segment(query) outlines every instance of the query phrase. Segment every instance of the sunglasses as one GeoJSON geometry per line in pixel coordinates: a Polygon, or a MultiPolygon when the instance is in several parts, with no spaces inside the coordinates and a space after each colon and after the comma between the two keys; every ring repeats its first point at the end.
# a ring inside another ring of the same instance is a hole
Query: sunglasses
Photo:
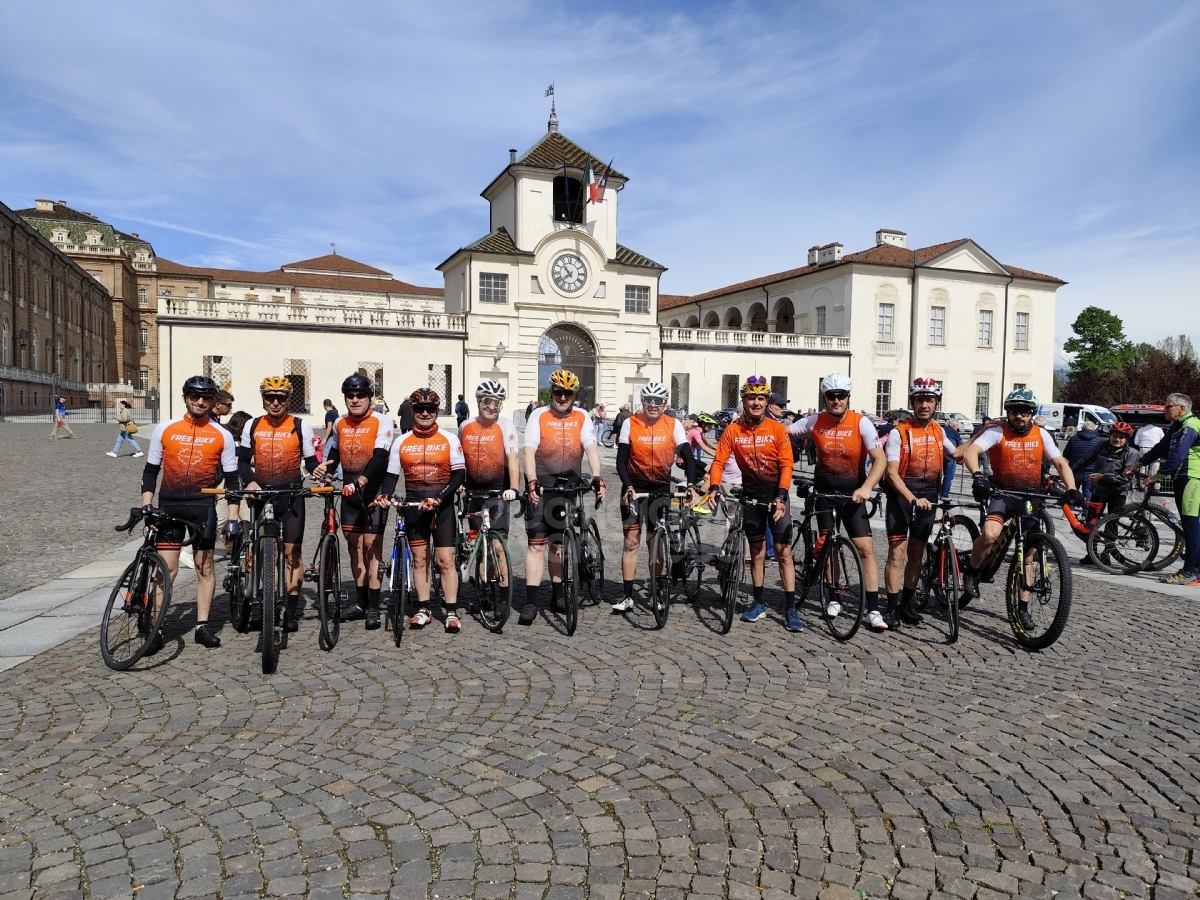
{"type": "Polygon", "coordinates": [[[839,402],[848,399],[850,393],[843,391],[836,391],[832,392],[829,392],[824,395],[827,401],[839,402]]]}
{"type": "Polygon", "coordinates": [[[214,402],[215,398],[211,395],[201,394],[189,393],[185,395],[185,399],[192,402],[204,401],[210,403],[214,402]]]}
{"type": "Polygon", "coordinates": [[[501,408],[503,402],[497,399],[485,398],[478,401],[479,408],[497,409],[501,408]]]}
{"type": "Polygon", "coordinates": [[[761,376],[751,376],[747,378],[746,384],[754,386],[765,386],[767,383],[766,378],[761,376]]]}
{"type": "Polygon", "coordinates": [[[575,397],[576,392],[563,389],[555,389],[551,391],[553,396],[559,398],[575,397]]]}
{"type": "Polygon", "coordinates": [[[644,405],[660,406],[665,405],[665,400],[661,398],[643,397],[642,400],[642,404],[644,405]]]}
{"type": "Polygon", "coordinates": [[[344,395],[346,399],[369,399],[371,395],[363,392],[352,392],[344,395]]]}
{"type": "Polygon", "coordinates": [[[289,395],[283,394],[264,394],[263,399],[264,403],[285,403],[289,400],[289,395]]]}
{"type": "Polygon", "coordinates": [[[414,414],[419,415],[434,415],[440,410],[437,404],[414,404],[412,407],[414,414]]]}

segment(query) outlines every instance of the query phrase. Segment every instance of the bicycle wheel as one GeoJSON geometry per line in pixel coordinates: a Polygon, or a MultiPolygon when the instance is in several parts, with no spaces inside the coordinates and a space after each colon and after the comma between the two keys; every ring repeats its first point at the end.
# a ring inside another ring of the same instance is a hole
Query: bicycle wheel
{"type": "Polygon", "coordinates": [[[120,671],[128,669],[143,657],[151,641],[165,619],[171,591],[169,571],[163,558],[155,550],[145,549],[125,570],[111,592],[102,618],[100,647],[102,657],[109,668],[120,671]],[[159,593],[159,609],[154,608],[155,592],[159,593]]]}
{"type": "Polygon", "coordinates": [[[565,624],[567,636],[573,636],[577,628],[580,598],[580,549],[577,536],[570,526],[563,532],[562,551],[562,579],[565,610],[565,624]]]}
{"type": "Polygon", "coordinates": [[[583,533],[581,539],[582,560],[585,565],[580,572],[580,580],[586,582],[592,605],[598,605],[603,598],[605,585],[604,555],[597,524],[594,520],[589,520],[588,527],[583,533]]]}
{"type": "Polygon", "coordinates": [[[731,628],[745,570],[744,558],[745,550],[743,533],[738,529],[734,529],[726,539],[718,565],[723,607],[722,634],[727,634],[731,628]]]}
{"type": "Polygon", "coordinates": [[[952,544],[944,544],[936,555],[933,588],[929,593],[937,598],[934,607],[928,610],[929,617],[946,632],[946,643],[951,644],[955,643],[959,637],[958,602],[961,587],[960,562],[952,544]]]}
{"type": "Polygon", "coordinates": [[[1072,592],[1072,572],[1065,550],[1055,537],[1034,532],[1026,535],[1024,554],[1014,553],[1006,585],[1006,596],[1010,625],[1019,644],[1029,650],[1039,650],[1050,646],[1061,636],[1070,613],[1072,592]],[[1028,622],[1023,624],[1019,618],[1023,611],[1028,613],[1028,622]],[[1028,589],[1026,601],[1021,603],[1022,586],[1028,589]],[[1018,565],[1018,560],[1023,558],[1027,565],[1018,565]]]}
{"type": "Polygon", "coordinates": [[[407,607],[409,571],[408,558],[406,542],[398,536],[394,543],[388,569],[388,582],[391,601],[391,617],[394,642],[396,647],[401,646],[406,620],[405,614],[407,607]]]}
{"type": "Polygon", "coordinates": [[[1096,523],[1087,539],[1087,552],[1089,558],[1097,568],[1109,574],[1120,575],[1133,575],[1154,560],[1158,552],[1159,537],[1155,528],[1138,510],[1131,513],[1120,512],[1105,516],[1096,523]]]}
{"type": "Polygon", "coordinates": [[[224,586],[229,596],[230,624],[237,633],[245,633],[249,631],[251,613],[249,551],[249,540],[240,536],[236,541],[227,569],[224,586]]]}
{"type": "Polygon", "coordinates": [[[850,640],[860,627],[866,605],[861,562],[856,548],[848,538],[840,533],[832,533],[826,536],[826,551],[818,561],[820,569],[818,576],[819,592],[822,614],[827,626],[834,637],[840,641],[850,640]]]}
{"type": "Polygon", "coordinates": [[[937,551],[933,541],[926,544],[919,576],[912,600],[912,605],[916,610],[923,612],[927,609],[933,590],[937,583],[938,571],[937,551]]]}
{"type": "Polygon", "coordinates": [[[1159,550],[1167,549],[1167,554],[1146,565],[1145,570],[1152,572],[1161,571],[1176,562],[1183,556],[1184,548],[1183,533],[1176,520],[1162,508],[1154,505],[1150,505],[1142,509],[1149,523],[1153,525],[1159,537],[1159,550]]]}
{"type": "Polygon", "coordinates": [[[698,527],[692,524],[684,533],[682,537],[683,547],[683,557],[681,561],[684,593],[691,602],[698,600],[704,570],[704,566],[701,555],[702,551],[698,527]]]}
{"type": "Polygon", "coordinates": [[[281,612],[277,591],[281,588],[278,582],[279,556],[278,537],[268,535],[259,539],[258,554],[260,566],[260,595],[262,603],[262,630],[260,635],[261,657],[261,670],[263,674],[273,674],[277,669],[282,640],[282,629],[279,620],[281,612]]]}
{"type": "Polygon", "coordinates": [[[342,587],[339,544],[336,534],[330,533],[322,538],[318,553],[317,606],[319,621],[319,645],[322,650],[330,651],[336,646],[340,633],[340,622],[342,587]]]}
{"type": "Polygon", "coordinates": [[[648,577],[650,588],[649,594],[651,607],[658,630],[664,627],[668,619],[671,593],[671,558],[667,528],[663,526],[658,528],[650,540],[650,547],[648,563],[648,577]]]}
{"type": "Polygon", "coordinates": [[[475,568],[474,581],[477,594],[480,619],[485,628],[496,634],[501,633],[511,611],[512,585],[512,571],[503,537],[488,531],[485,543],[475,550],[475,568]]]}

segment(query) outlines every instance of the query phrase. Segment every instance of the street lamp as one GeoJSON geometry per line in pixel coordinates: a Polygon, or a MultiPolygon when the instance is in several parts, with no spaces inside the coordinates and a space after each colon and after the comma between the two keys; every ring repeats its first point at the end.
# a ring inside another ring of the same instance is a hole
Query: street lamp
{"type": "Polygon", "coordinates": [[[636,374],[641,375],[643,369],[651,360],[651,355],[648,349],[643,351],[642,358],[641,356],[642,361],[636,366],[636,374]]]}
{"type": "Polygon", "coordinates": [[[499,362],[502,358],[506,350],[505,344],[501,341],[495,346],[495,353],[493,361],[493,369],[497,366],[499,362]]]}

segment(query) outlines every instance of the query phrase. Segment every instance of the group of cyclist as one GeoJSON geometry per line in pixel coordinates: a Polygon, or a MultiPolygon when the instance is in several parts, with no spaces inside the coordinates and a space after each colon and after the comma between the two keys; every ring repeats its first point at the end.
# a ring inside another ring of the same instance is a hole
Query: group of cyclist
{"type": "MultiPolygon", "coordinates": [[[[484,380],[476,388],[477,413],[452,434],[438,426],[443,400],[431,387],[411,393],[412,429],[401,434],[393,418],[373,408],[375,388],[368,376],[353,373],[341,384],[347,411],[335,420],[319,464],[311,425],[288,412],[293,387],[285,376],[269,377],[260,385],[264,414],[247,422],[240,435],[230,435],[210,414],[219,389],[208,376],[192,376],[182,386],[186,412],[154,430],[141,485],[143,508],[150,508],[160,475],[159,504],[179,524],[161,529],[157,545],[174,577],[186,532],[192,533],[198,582],[196,642],[210,648],[221,645],[208,620],[214,591],[215,499],[203,491],[224,477],[230,516],[223,536],[236,540],[241,530],[236,498],[254,499],[254,490],[299,488],[306,473],[321,481],[341,470],[341,520],[356,590],[350,617],[362,617],[367,630],[381,627],[380,563],[389,511],[396,504],[409,535],[418,608],[407,624],[420,629],[431,623],[431,562],[440,571],[447,633],[461,630],[455,562],[455,494],[464,486],[473,497],[467,509],[470,538],[477,532],[486,506],[491,530],[508,536],[510,503],[520,497],[526,518],[526,594],[518,622],[528,626],[536,619],[545,567],[550,573],[549,605],[563,606],[562,532],[568,527],[561,492],[586,485],[601,501],[606,494],[593,420],[576,405],[580,378],[561,368],[551,375],[549,403],[530,412],[522,446],[512,419],[502,415],[507,390],[497,380],[484,380]],[[403,478],[404,503],[392,497],[403,478]]],[[[740,618],[753,623],[767,614],[763,593],[769,534],[784,593],[784,625],[793,632],[805,628],[796,601],[790,504],[795,444],[807,440],[815,451],[814,508],[822,541],[836,513],[861,558],[869,628],[880,632],[922,622],[913,601],[948,459],[960,460],[972,475],[974,499],[986,506],[986,519],[963,572],[963,606],[979,593],[979,570],[1007,520],[1020,513],[1021,503],[1001,492],[1040,492],[1047,466],[1056,471],[1065,490],[1062,503],[1083,504],[1074,474],[1050,433],[1034,422],[1039,402],[1026,387],[1012,391],[1004,400],[1005,417],[956,446],[934,418],[942,393],[938,381],[918,377],[909,388],[912,415],[881,438],[870,418],[851,409],[852,380],[835,372],[820,382],[824,410],[787,424],[770,415],[768,380],[755,374],[741,386],[741,409],[714,444],[703,435],[714,422],[702,414],[693,430],[667,413],[668,389],[658,381],[642,385],[640,409],[622,420],[616,458],[623,535],[621,596],[611,604],[614,614],[632,610],[639,544],[659,523],[658,504],[669,503],[675,470],[683,471],[687,504],[706,512],[737,483],[749,553],[753,600],[740,618]],[[887,501],[885,519],[888,548],[882,597],[868,511],[879,487],[887,501]],[[980,468],[986,453],[990,476],[980,468]]],[[[1118,424],[1088,461],[1094,497],[1118,508],[1135,454],[1126,450],[1129,428],[1118,424]]],[[[285,546],[288,603],[283,614],[287,631],[299,629],[304,504],[272,498],[285,546]]],[[[1184,568],[1192,576],[1197,562],[1189,557],[1184,568]]],[[[1163,457],[1175,451],[1164,438],[1163,457]]],[[[825,615],[838,616],[834,599],[825,615]]],[[[159,634],[149,652],[163,645],[159,634]]]]}

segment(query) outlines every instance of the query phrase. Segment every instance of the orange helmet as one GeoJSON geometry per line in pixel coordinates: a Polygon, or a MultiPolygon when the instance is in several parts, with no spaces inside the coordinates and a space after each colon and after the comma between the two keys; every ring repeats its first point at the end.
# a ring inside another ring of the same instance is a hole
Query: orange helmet
{"type": "Polygon", "coordinates": [[[260,392],[281,392],[290,394],[293,389],[291,384],[286,376],[269,376],[264,378],[260,385],[260,392]]]}

